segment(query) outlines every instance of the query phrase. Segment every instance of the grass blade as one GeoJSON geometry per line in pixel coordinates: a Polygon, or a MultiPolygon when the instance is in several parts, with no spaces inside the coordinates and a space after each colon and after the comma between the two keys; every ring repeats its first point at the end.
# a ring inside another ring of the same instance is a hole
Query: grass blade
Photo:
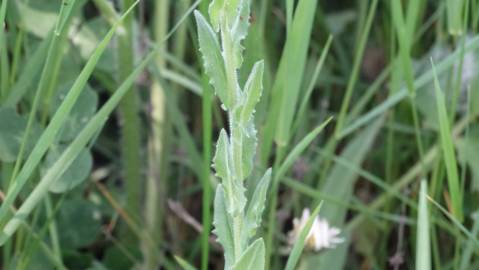
{"type": "MultiPolygon", "coordinates": [[[[70,112],[88,80],[100,58],[114,34],[121,21],[119,21],[108,33],[97,47],[73,85],[64,101],[60,106],[42,135],[41,136],[19,173],[9,187],[5,200],[0,209],[0,225],[3,225],[6,217],[10,208],[25,184],[28,180],[50,146],[55,141],[56,136],[67,119],[70,112]]],[[[133,6],[123,15],[122,19],[133,10],[133,6]]]]}
{"type": "Polygon", "coordinates": [[[74,141],[69,145],[60,157],[46,173],[15,214],[5,226],[2,230],[0,237],[0,245],[2,245],[8,240],[39,202],[48,192],[49,186],[58,179],[71,164],[89,142],[98,132],[103,126],[112,112],[131,87],[148,63],[155,57],[156,50],[149,54],[127,79],[122,84],[118,89],[88,123],[82,131],[78,135],[74,141]]]}
{"type": "Polygon", "coordinates": [[[448,118],[444,94],[441,89],[437,76],[434,64],[433,62],[432,64],[434,75],[434,82],[439,125],[440,131],[440,143],[443,153],[444,161],[446,168],[449,191],[451,196],[452,208],[452,213],[457,219],[461,221],[463,220],[462,205],[462,196],[460,190],[459,177],[456,158],[452,141],[451,130],[448,118]]]}
{"type": "Polygon", "coordinates": [[[304,248],[306,239],[310,231],[314,221],[318,215],[322,206],[323,202],[320,202],[318,206],[315,209],[312,214],[308,219],[305,225],[300,234],[298,239],[295,243],[291,252],[288,258],[287,263],[285,269],[288,270],[294,270],[298,262],[302,252],[304,248]]]}
{"type": "Polygon", "coordinates": [[[417,233],[416,252],[416,270],[431,270],[431,257],[429,229],[429,215],[427,203],[427,183],[424,179],[421,183],[419,197],[419,201],[417,233]]]}

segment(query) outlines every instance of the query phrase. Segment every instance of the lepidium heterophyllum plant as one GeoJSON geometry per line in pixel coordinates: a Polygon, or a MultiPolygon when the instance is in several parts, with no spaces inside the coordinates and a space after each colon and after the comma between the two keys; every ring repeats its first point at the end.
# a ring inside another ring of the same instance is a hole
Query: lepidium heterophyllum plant
{"type": "Polygon", "coordinates": [[[204,68],[222,104],[222,108],[227,112],[229,121],[229,133],[222,128],[217,144],[213,164],[216,174],[221,180],[216,189],[214,204],[214,231],[224,249],[225,269],[264,269],[265,261],[265,246],[262,238],[253,239],[260,224],[267,191],[271,175],[271,169],[268,169],[260,181],[251,181],[256,184],[255,189],[249,201],[246,197],[245,179],[251,174],[257,145],[256,130],[254,124],[254,115],[255,107],[261,96],[264,65],[263,61],[256,62],[242,90],[238,81],[237,71],[241,67],[243,49],[241,42],[246,37],[249,25],[250,0],[213,0],[209,7],[211,26],[199,12],[195,12],[198,29],[200,50],[203,57],[204,68]],[[217,39],[220,35],[221,44],[217,39]]]}

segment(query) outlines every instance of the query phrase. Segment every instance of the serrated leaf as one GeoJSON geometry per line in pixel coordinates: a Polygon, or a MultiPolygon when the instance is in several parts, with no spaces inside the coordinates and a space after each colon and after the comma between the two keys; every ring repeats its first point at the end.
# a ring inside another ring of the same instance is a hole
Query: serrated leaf
{"type": "Polygon", "coordinates": [[[218,242],[222,245],[224,250],[225,264],[225,269],[229,269],[233,263],[234,255],[234,246],[233,233],[230,218],[228,214],[226,204],[225,193],[222,185],[220,183],[216,189],[215,197],[214,202],[214,215],[213,219],[214,231],[218,238],[218,242]]]}
{"type": "Polygon", "coordinates": [[[240,0],[214,0],[210,3],[208,13],[209,11],[210,18],[212,25],[216,32],[218,32],[220,28],[222,20],[228,20],[228,27],[231,27],[235,21],[237,15],[238,5],[240,0]]]}
{"type": "Polygon", "coordinates": [[[222,179],[222,183],[225,190],[227,202],[226,206],[229,213],[235,215],[241,212],[244,207],[246,203],[246,199],[244,194],[245,190],[241,182],[237,181],[233,178],[233,165],[232,156],[230,150],[230,146],[229,139],[225,130],[222,129],[217,143],[215,155],[213,159],[213,162],[216,173],[216,175],[222,179]]]}
{"type": "Polygon", "coordinates": [[[194,12],[197,24],[200,50],[203,57],[203,62],[205,71],[210,79],[210,84],[214,85],[215,93],[228,110],[233,107],[233,101],[234,93],[229,93],[228,90],[224,65],[223,58],[221,54],[221,50],[215,33],[204,17],[197,11],[194,12]]]}
{"type": "Polygon", "coordinates": [[[265,269],[265,248],[263,239],[259,238],[252,243],[245,251],[239,259],[235,264],[232,269],[235,270],[260,270],[265,269]]]}
{"type": "Polygon", "coordinates": [[[242,129],[243,135],[242,161],[242,167],[241,165],[242,173],[243,177],[245,178],[249,176],[253,168],[257,144],[256,131],[254,124],[251,119],[246,126],[246,127],[242,129]]]}
{"type": "MultiPolygon", "coordinates": [[[[74,188],[86,180],[90,173],[93,165],[93,160],[90,151],[84,149],[75,159],[67,170],[49,187],[49,191],[55,193],[62,193],[70,190],[74,188]]],[[[64,151],[66,147],[62,146],[56,146],[51,149],[48,153],[42,167],[44,172],[54,164],[58,159],[64,151]]]]}
{"type": "Polygon", "coordinates": [[[218,141],[216,145],[216,150],[215,155],[213,159],[213,165],[216,171],[216,175],[224,180],[230,175],[232,174],[229,164],[228,160],[230,156],[229,149],[229,139],[224,129],[221,129],[218,141]]]}
{"type": "Polygon", "coordinates": [[[256,229],[260,226],[263,212],[265,205],[266,196],[271,178],[271,168],[269,168],[261,179],[257,185],[250,202],[249,203],[248,208],[246,214],[246,221],[245,230],[242,232],[246,235],[242,239],[248,239],[256,234],[256,229]]]}
{"type": "Polygon", "coordinates": [[[241,111],[240,121],[245,124],[250,120],[254,112],[256,104],[258,103],[261,97],[263,89],[263,81],[264,65],[264,61],[258,61],[254,66],[249,76],[244,88],[244,104],[241,111]]]}
{"type": "Polygon", "coordinates": [[[223,9],[225,4],[225,0],[214,0],[210,3],[209,8],[209,10],[208,10],[212,26],[215,31],[218,32],[220,28],[220,21],[222,14],[223,9]]]}
{"type": "Polygon", "coordinates": [[[231,32],[233,43],[233,52],[235,56],[235,67],[238,68],[242,65],[243,57],[242,58],[244,48],[240,43],[246,38],[248,30],[250,23],[249,24],[250,8],[250,0],[240,0],[239,5],[237,9],[239,12],[235,14],[234,24],[232,26],[231,32]]]}

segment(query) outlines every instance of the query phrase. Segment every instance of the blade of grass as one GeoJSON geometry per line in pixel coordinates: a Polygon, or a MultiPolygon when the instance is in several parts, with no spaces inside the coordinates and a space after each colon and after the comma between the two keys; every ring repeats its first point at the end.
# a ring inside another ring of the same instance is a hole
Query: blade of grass
{"type": "Polygon", "coordinates": [[[457,163],[451,136],[451,131],[443,92],[441,89],[437,76],[434,63],[431,61],[434,74],[434,82],[436,98],[436,106],[438,113],[438,117],[440,132],[440,143],[443,153],[444,161],[446,168],[448,182],[448,186],[451,197],[452,205],[452,212],[457,219],[461,221],[463,220],[462,205],[462,195],[460,191],[460,187],[459,176],[457,167],[457,163]]]}
{"type": "Polygon", "coordinates": [[[419,204],[418,215],[417,233],[416,250],[416,270],[431,270],[431,251],[430,249],[431,245],[429,233],[429,215],[426,196],[427,196],[427,182],[424,180],[421,181],[418,206],[419,204]]]}
{"type": "MultiPolygon", "coordinates": [[[[9,188],[4,201],[0,208],[0,226],[3,226],[6,217],[11,206],[39,163],[42,158],[50,146],[55,140],[56,136],[68,117],[68,115],[94,69],[100,57],[106,48],[116,29],[112,28],[97,47],[82,71],[76,80],[62,104],[60,106],[47,127],[39,139],[37,143],[21,169],[9,188]]],[[[124,14],[128,14],[134,8],[132,7],[124,14]]]]}
{"type": "Polygon", "coordinates": [[[313,75],[303,98],[300,106],[297,113],[296,120],[293,125],[293,132],[298,129],[300,120],[304,119],[304,115],[312,93],[316,85],[318,78],[323,66],[327,55],[328,55],[330,46],[333,38],[332,35],[330,35],[324,47],[320,57],[315,68],[313,75]]]}
{"type": "Polygon", "coordinates": [[[447,12],[448,26],[449,34],[450,34],[454,36],[458,36],[463,34],[463,30],[462,25],[463,20],[462,20],[464,13],[464,0],[448,0],[446,1],[447,5],[447,12]]]}
{"type": "Polygon", "coordinates": [[[131,88],[131,86],[147,65],[154,57],[158,51],[155,50],[150,53],[139,65],[118,89],[86,125],[71,144],[65,150],[57,161],[47,171],[41,180],[2,230],[0,237],[0,245],[3,245],[17,229],[20,224],[25,220],[38,203],[48,192],[49,186],[60,177],[71,164],[88,143],[97,133],[103,127],[109,116],[125,95],[131,88]]]}
{"type": "Polygon", "coordinates": [[[305,245],[306,239],[310,231],[314,221],[318,215],[322,206],[323,202],[320,202],[311,215],[308,219],[299,236],[299,237],[295,243],[291,252],[288,258],[287,263],[285,269],[288,270],[293,270],[295,269],[300,257],[305,245]]]}
{"type": "Polygon", "coordinates": [[[349,79],[345,94],[342,102],[340,112],[339,112],[337,124],[335,128],[335,137],[339,139],[340,132],[342,132],[343,127],[344,123],[347,113],[352,95],[358,78],[360,67],[362,61],[367,40],[376,11],[378,0],[372,0],[370,6],[367,17],[366,22],[359,41],[357,49],[356,49],[354,61],[350,79],[349,79]]]}
{"type": "Polygon", "coordinates": [[[323,123],[305,136],[293,149],[277,169],[274,169],[275,173],[271,186],[271,190],[270,194],[272,194],[271,203],[270,201],[268,216],[268,227],[269,229],[265,238],[266,248],[266,262],[268,262],[271,255],[274,244],[273,233],[275,232],[276,224],[276,211],[278,196],[279,183],[286,172],[293,164],[293,163],[299,156],[312,142],[318,135],[326,126],[332,119],[331,117],[323,123]]]}
{"type": "Polygon", "coordinates": [[[5,20],[8,0],[3,0],[0,9],[0,28],[1,26],[0,35],[0,47],[1,63],[0,80],[1,78],[0,86],[3,89],[0,89],[0,101],[2,101],[4,97],[7,93],[6,92],[8,88],[8,76],[9,78],[8,72],[9,68],[8,67],[8,55],[7,50],[8,52],[7,43],[5,37],[5,20]]]}
{"type": "Polygon", "coordinates": [[[436,207],[463,233],[467,238],[470,241],[476,246],[476,249],[479,248],[479,241],[475,235],[468,230],[467,229],[459,220],[455,218],[455,216],[449,213],[449,211],[442,206],[432,198],[428,196],[427,195],[427,199],[436,207]]]}
{"type": "Polygon", "coordinates": [[[317,5],[317,0],[301,0],[297,5],[291,27],[291,34],[287,35],[287,39],[283,51],[270,96],[269,112],[266,116],[266,125],[263,130],[260,154],[261,164],[266,164],[272,149],[274,139],[279,145],[286,146],[290,136],[290,129],[297,104],[297,100],[300,90],[308,47],[309,41],[314,19],[314,15],[317,5]]]}
{"type": "Polygon", "coordinates": [[[23,136],[22,141],[12,174],[8,184],[8,188],[14,183],[24,157],[25,148],[27,143],[35,121],[38,108],[44,95],[48,95],[48,93],[53,86],[56,77],[53,75],[58,68],[58,63],[62,60],[63,54],[57,52],[62,50],[66,40],[67,34],[73,14],[74,4],[66,5],[69,0],[63,0],[61,6],[59,15],[53,33],[54,33],[50,42],[46,59],[38,85],[31,109],[30,110],[26,128],[23,136]]]}
{"type": "MultiPolygon", "coordinates": [[[[348,126],[344,128],[338,138],[343,138],[378,117],[401,101],[408,96],[408,91],[406,87],[403,87],[396,93],[387,98],[385,101],[380,104],[375,106],[372,110],[366,113],[357,119],[348,126]]],[[[456,50],[442,61],[436,66],[436,72],[438,76],[453,66],[459,58],[461,53],[460,50],[456,50]]],[[[430,70],[422,75],[414,81],[414,87],[417,89],[422,88],[433,80],[434,76],[432,70],[430,70]]],[[[475,50],[479,47],[479,35],[468,41],[465,48],[465,53],[475,50]]]]}
{"type": "MultiPolygon", "coordinates": [[[[119,105],[119,114],[122,122],[121,129],[121,158],[126,195],[126,210],[130,213],[141,213],[140,201],[144,180],[142,173],[143,168],[141,160],[141,144],[142,146],[141,119],[139,113],[139,97],[135,85],[131,85],[132,90],[127,92],[124,98],[119,105]]],[[[123,18],[123,26],[125,29],[125,33],[119,36],[118,41],[117,55],[118,59],[118,82],[120,83],[125,80],[134,69],[134,34],[133,30],[135,17],[133,12],[123,18]]],[[[125,11],[135,5],[135,0],[120,0],[121,11],[125,11]]],[[[131,243],[136,241],[127,229],[121,238],[127,242],[131,243]]]]}
{"type": "MultiPolygon", "coordinates": [[[[473,256],[474,251],[478,249],[474,246],[475,242],[471,239],[470,239],[465,243],[465,247],[463,252],[461,256],[461,259],[460,270],[464,270],[471,269],[471,259],[473,256]]],[[[471,232],[472,235],[477,235],[479,231],[479,213],[477,212],[476,212],[472,214],[473,224],[471,232]]]]}
{"type": "Polygon", "coordinates": [[[176,261],[183,270],[196,270],[196,268],[187,262],[187,261],[180,257],[175,255],[174,257],[176,261]]]}

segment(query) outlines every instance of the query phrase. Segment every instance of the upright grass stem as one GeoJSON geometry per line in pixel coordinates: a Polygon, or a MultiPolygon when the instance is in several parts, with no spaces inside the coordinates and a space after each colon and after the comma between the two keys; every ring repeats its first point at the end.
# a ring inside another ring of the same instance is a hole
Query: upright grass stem
{"type": "MultiPolygon", "coordinates": [[[[119,107],[121,122],[121,146],[124,171],[125,188],[127,195],[126,208],[129,213],[140,213],[140,206],[141,190],[143,184],[141,170],[142,166],[140,155],[141,141],[141,120],[139,116],[139,100],[135,85],[132,88],[124,97],[119,107]]],[[[134,42],[134,14],[129,14],[123,21],[125,32],[120,35],[118,39],[118,66],[119,74],[118,81],[120,82],[127,78],[129,74],[133,71],[134,63],[134,53],[135,49],[134,42]]],[[[121,0],[122,11],[125,11],[136,2],[133,0],[121,0]]],[[[132,237],[126,232],[125,237],[127,241],[132,241],[132,237]]]]}

